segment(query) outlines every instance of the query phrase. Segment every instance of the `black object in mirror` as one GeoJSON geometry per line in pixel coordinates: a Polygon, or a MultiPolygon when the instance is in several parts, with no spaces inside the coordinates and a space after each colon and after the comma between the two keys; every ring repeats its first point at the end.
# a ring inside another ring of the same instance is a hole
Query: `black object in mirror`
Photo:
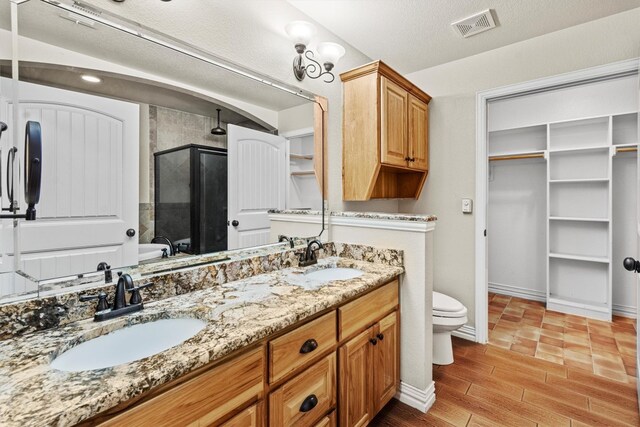
{"type": "Polygon", "coordinates": [[[40,123],[33,121],[26,122],[25,139],[25,171],[24,175],[25,183],[25,200],[27,204],[26,215],[26,220],[36,220],[36,212],[35,205],[39,202],[41,185],[42,162],[41,129],[40,123]]]}

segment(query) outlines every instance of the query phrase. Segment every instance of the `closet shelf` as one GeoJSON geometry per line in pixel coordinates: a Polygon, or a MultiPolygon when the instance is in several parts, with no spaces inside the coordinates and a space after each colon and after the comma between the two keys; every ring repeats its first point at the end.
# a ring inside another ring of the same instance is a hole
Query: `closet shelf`
{"type": "Polygon", "coordinates": [[[575,255],[555,253],[549,253],[549,258],[565,259],[579,261],[591,262],[604,263],[610,263],[608,257],[601,257],[587,256],[575,255]]]}
{"type": "Polygon", "coordinates": [[[584,183],[603,182],[607,182],[610,180],[607,178],[587,178],[585,179],[557,179],[549,180],[549,183],[584,183]]]}
{"type": "Polygon", "coordinates": [[[552,153],[573,152],[576,151],[593,151],[609,149],[612,146],[606,145],[602,145],[600,146],[590,146],[574,147],[562,148],[550,149],[549,152],[552,153]]]}
{"type": "Polygon", "coordinates": [[[313,155],[309,155],[295,154],[291,153],[293,154],[290,154],[290,159],[303,160],[312,160],[314,156],[313,155]]]}
{"type": "Polygon", "coordinates": [[[609,222],[609,219],[603,218],[594,218],[572,217],[566,217],[552,216],[548,219],[554,221],[573,221],[594,222],[609,222]]]}
{"type": "Polygon", "coordinates": [[[599,303],[589,302],[575,298],[563,297],[551,294],[550,294],[548,298],[548,304],[547,309],[551,309],[550,306],[557,305],[569,306],[574,308],[590,310],[605,313],[609,313],[609,306],[605,303],[599,303]]]}

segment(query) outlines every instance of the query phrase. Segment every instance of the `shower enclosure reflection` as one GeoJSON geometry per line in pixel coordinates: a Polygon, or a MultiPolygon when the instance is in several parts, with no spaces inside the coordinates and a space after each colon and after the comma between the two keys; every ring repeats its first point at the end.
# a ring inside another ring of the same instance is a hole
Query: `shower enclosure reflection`
{"type": "Polygon", "coordinates": [[[176,253],[200,254],[227,250],[227,150],[196,145],[189,145],[155,153],[155,236],[169,236],[176,253]]]}

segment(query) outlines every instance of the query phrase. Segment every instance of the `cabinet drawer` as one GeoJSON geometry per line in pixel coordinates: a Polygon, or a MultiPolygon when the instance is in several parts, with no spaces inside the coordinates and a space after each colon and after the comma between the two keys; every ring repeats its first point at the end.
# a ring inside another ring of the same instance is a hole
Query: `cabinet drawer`
{"type": "Polygon", "coordinates": [[[269,379],[271,383],[278,381],[299,367],[317,358],[321,354],[336,344],[336,312],[334,311],[269,342],[269,358],[270,362],[269,379]]]}
{"type": "Polygon", "coordinates": [[[102,425],[107,426],[141,426],[145,425],[162,426],[187,425],[192,426],[205,426],[211,424],[223,416],[252,399],[262,395],[264,388],[263,378],[264,372],[264,346],[237,357],[169,390],[162,394],[126,411],[125,413],[110,419],[102,425]]]}
{"type": "Polygon", "coordinates": [[[269,425],[273,427],[294,425],[300,427],[312,426],[325,414],[335,407],[336,401],[336,353],[334,352],[270,394],[269,403],[269,425]]]}
{"type": "Polygon", "coordinates": [[[332,413],[322,418],[314,427],[335,427],[337,426],[336,421],[336,413],[334,410],[332,413]]]}
{"type": "Polygon", "coordinates": [[[263,402],[258,402],[238,414],[222,425],[222,427],[260,427],[263,425],[262,420],[262,414],[263,410],[262,408],[263,402]]]}
{"type": "Polygon", "coordinates": [[[398,280],[396,279],[380,288],[349,303],[339,308],[339,339],[340,341],[364,329],[379,320],[382,316],[395,308],[398,304],[398,280]]]}

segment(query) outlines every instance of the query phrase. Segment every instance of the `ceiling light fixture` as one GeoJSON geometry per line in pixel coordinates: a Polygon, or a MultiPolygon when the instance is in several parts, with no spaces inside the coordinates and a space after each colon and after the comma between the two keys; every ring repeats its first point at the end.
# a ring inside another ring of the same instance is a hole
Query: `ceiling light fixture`
{"type": "Polygon", "coordinates": [[[90,83],[101,83],[102,81],[100,78],[92,75],[90,75],[85,74],[81,76],[82,80],[83,80],[90,83]]]}
{"type": "Polygon", "coordinates": [[[221,109],[217,108],[219,109],[216,109],[217,113],[217,126],[211,130],[211,134],[220,136],[222,135],[226,135],[226,130],[221,127],[220,124],[220,115],[221,109]]]}
{"type": "Polygon", "coordinates": [[[295,76],[298,81],[302,81],[307,76],[312,79],[316,79],[325,76],[324,81],[330,83],[335,80],[335,76],[331,72],[339,60],[345,53],[345,48],[336,43],[330,42],[323,42],[318,44],[317,51],[322,65],[314,59],[314,52],[306,48],[317,33],[315,26],[308,22],[304,21],[293,21],[285,26],[285,31],[294,43],[295,49],[298,55],[293,59],[293,71],[295,76]],[[305,64],[303,54],[311,63],[305,64]]]}

